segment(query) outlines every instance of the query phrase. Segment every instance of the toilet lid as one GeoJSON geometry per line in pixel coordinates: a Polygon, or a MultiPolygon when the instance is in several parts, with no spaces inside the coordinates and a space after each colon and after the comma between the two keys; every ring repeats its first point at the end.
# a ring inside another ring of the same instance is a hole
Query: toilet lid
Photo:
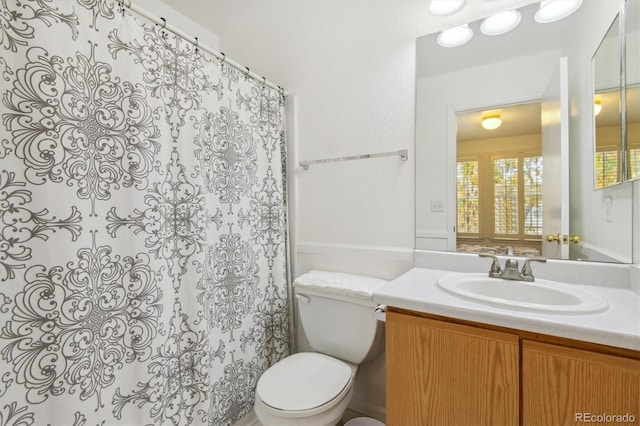
{"type": "Polygon", "coordinates": [[[274,408],[289,411],[299,411],[312,409],[325,404],[338,396],[349,382],[351,377],[351,369],[346,363],[331,357],[317,353],[297,353],[286,358],[269,368],[260,378],[257,385],[257,394],[263,402],[274,408]]]}

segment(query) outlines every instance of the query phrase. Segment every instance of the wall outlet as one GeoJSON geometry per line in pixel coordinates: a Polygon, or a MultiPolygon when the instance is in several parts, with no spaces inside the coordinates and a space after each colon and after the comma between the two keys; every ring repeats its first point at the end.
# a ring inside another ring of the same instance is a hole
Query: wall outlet
{"type": "Polygon", "coordinates": [[[432,200],[431,203],[431,212],[444,212],[444,202],[440,200],[432,200]]]}

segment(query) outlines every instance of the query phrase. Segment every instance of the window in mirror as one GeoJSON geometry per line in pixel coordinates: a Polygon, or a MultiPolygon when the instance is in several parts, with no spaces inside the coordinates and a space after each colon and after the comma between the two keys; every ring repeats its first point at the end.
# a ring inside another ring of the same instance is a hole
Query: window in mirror
{"type": "Polygon", "coordinates": [[[478,160],[474,161],[459,161],[457,164],[457,226],[458,232],[470,236],[474,235],[479,236],[479,199],[478,160]]]}
{"type": "Polygon", "coordinates": [[[494,213],[494,224],[492,236],[494,238],[499,235],[507,237],[518,236],[520,227],[518,219],[519,207],[519,185],[521,178],[518,158],[501,158],[493,160],[493,187],[494,203],[493,207],[494,213]]]}
{"type": "Polygon", "coordinates": [[[523,208],[525,213],[524,228],[524,234],[527,236],[541,236],[543,231],[542,225],[543,211],[542,182],[543,178],[542,156],[535,157],[525,157],[523,165],[524,191],[524,204],[523,208]]]}
{"type": "Polygon", "coordinates": [[[516,238],[522,240],[533,238],[540,239],[542,232],[543,205],[542,200],[542,156],[533,157],[517,154],[508,158],[494,159],[494,227],[493,233],[494,237],[502,236],[508,238],[516,238]]]}
{"type": "Polygon", "coordinates": [[[619,182],[619,172],[620,168],[618,151],[600,151],[595,153],[595,185],[596,189],[600,189],[615,185],[619,182]]]}
{"type": "Polygon", "coordinates": [[[630,179],[636,179],[640,178],[640,149],[629,148],[629,166],[630,179]]]}

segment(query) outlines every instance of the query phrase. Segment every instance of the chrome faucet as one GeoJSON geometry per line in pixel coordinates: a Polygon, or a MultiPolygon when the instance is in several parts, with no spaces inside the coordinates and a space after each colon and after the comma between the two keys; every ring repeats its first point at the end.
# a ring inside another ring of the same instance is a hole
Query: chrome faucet
{"type": "Polygon", "coordinates": [[[508,256],[515,256],[515,250],[513,246],[506,246],[505,249],[504,254],[508,256]]]}
{"type": "Polygon", "coordinates": [[[493,260],[489,273],[489,277],[496,278],[500,278],[510,280],[516,280],[530,282],[534,282],[535,278],[531,270],[530,262],[534,261],[546,263],[546,258],[540,257],[527,258],[525,261],[521,271],[518,270],[518,261],[515,259],[508,259],[505,261],[504,270],[501,268],[499,259],[495,255],[483,253],[480,253],[479,256],[492,258],[493,260]]]}

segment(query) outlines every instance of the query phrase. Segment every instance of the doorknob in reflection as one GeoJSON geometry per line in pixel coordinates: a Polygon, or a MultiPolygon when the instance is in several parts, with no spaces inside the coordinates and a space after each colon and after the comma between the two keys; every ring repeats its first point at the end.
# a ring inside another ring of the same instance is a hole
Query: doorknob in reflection
{"type": "Polygon", "coordinates": [[[546,241],[549,242],[553,242],[566,244],[569,242],[575,243],[577,244],[581,242],[581,238],[578,236],[571,236],[559,234],[555,235],[546,235],[546,241]]]}
{"type": "Polygon", "coordinates": [[[546,241],[549,242],[555,242],[559,243],[561,240],[561,234],[556,234],[558,235],[547,235],[546,237],[546,241]]]}

